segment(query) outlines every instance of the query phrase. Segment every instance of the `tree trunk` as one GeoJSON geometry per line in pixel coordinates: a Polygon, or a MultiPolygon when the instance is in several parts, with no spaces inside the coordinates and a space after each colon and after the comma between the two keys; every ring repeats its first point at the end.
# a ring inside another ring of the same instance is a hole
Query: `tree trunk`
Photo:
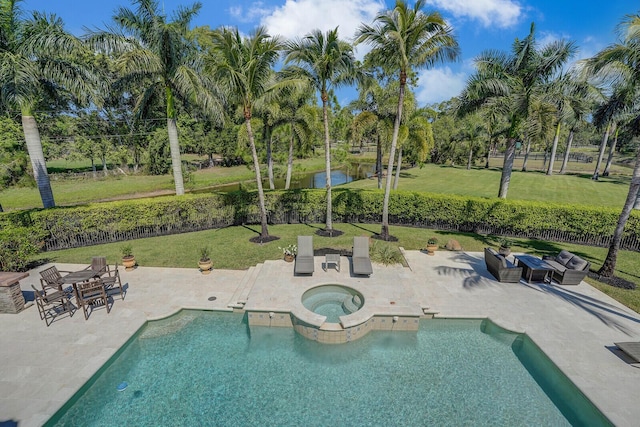
{"type": "Polygon", "coordinates": [[[516,143],[515,138],[510,138],[508,139],[504,157],[503,166],[501,176],[500,187],[498,197],[506,200],[513,167],[514,160],[515,154],[515,149],[516,143]]]}
{"type": "Polygon", "coordinates": [[[94,159],[92,155],[91,159],[91,163],[92,173],[93,178],[96,179],[97,177],[97,172],[94,159]]]}
{"type": "Polygon", "coordinates": [[[22,114],[22,122],[25,140],[33,171],[35,180],[39,191],[44,208],[48,208],[55,207],[55,203],[47,170],[38,128],[34,116],[22,114]]]}
{"type": "Polygon", "coordinates": [[[568,136],[565,152],[562,165],[560,171],[559,170],[560,175],[565,173],[569,158],[570,150],[574,136],[574,129],[571,129],[568,136]]]}
{"type": "Polygon", "coordinates": [[[607,126],[602,139],[599,151],[599,153],[596,165],[592,179],[597,180],[599,176],[599,169],[601,165],[604,154],[605,149],[607,145],[608,140],[611,128],[611,122],[607,126]]]}
{"type": "Polygon", "coordinates": [[[273,170],[272,144],[270,127],[267,122],[268,118],[265,118],[264,131],[264,139],[266,147],[266,155],[268,174],[269,188],[274,191],[275,188],[273,170]]]}
{"type": "Polygon", "coordinates": [[[259,205],[261,217],[261,233],[260,237],[264,239],[269,236],[268,232],[265,200],[260,171],[260,166],[256,149],[251,124],[250,122],[251,118],[250,114],[245,113],[245,122],[252,155],[254,166],[259,199],[259,205]]]}
{"type": "Polygon", "coordinates": [[[636,196],[635,202],[633,208],[636,209],[640,209],[640,190],[639,190],[636,196]]]}
{"type": "Polygon", "coordinates": [[[167,118],[167,124],[168,130],[173,173],[176,195],[184,195],[184,185],[183,181],[181,159],[176,120],[173,118],[167,118]]]}
{"type": "Polygon", "coordinates": [[[104,176],[108,176],[108,172],[106,158],[105,152],[101,154],[102,167],[104,176]]]}
{"type": "Polygon", "coordinates": [[[469,152],[468,160],[467,164],[467,168],[465,169],[470,170],[471,168],[473,156],[473,149],[474,148],[470,147],[469,152]]]}
{"type": "MultiPolygon", "coordinates": [[[[527,171],[527,165],[530,151],[531,147],[531,142],[532,141],[528,140],[523,161],[522,171],[525,172],[527,171]]],[[[515,154],[515,145],[514,147],[514,156],[515,154]]]]}
{"type": "Polygon", "coordinates": [[[292,174],[293,156],[294,148],[294,138],[293,125],[292,128],[292,132],[290,140],[288,152],[287,170],[286,177],[285,188],[287,191],[290,187],[291,178],[292,174]]]}
{"type": "Polygon", "coordinates": [[[552,145],[550,157],[549,164],[546,174],[548,175],[552,175],[553,174],[553,170],[554,162],[557,150],[558,143],[561,123],[560,124],[560,120],[557,125],[552,145]]]}
{"type": "Polygon", "coordinates": [[[395,178],[393,188],[395,190],[397,190],[398,185],[400,177],[401,164],[402,160],[402,147],[400,147],[398,151],[398,160],[395,178]]]}
{"type": "Polygon", "coordinates": [[[611,145],[610,144],[610,148],[607,161],[604,172],[603,171],[603,176],[609,176],[613,157],[616,148],[619,130],[620,129],[616,128],[614,139],[611,145]]]}
{"type": "Polygon", "coordinates": [[[390,240],[389,227],[389,202],[391,187],[391,179],[393,172],[394,160],[402,114],[404,96],[406,81],[406,73],[403,69],[400,74],[400,81],[398,105],[396,117],[394,123],[391,146],[389,156],[385,190],[383,203],[382,222],[380,237],[383,240],[390,240]]]}
{"type": "Polygon", "coordinates": [[[382,177],[383,173],[382,162],[382,143],[379,135],[377,136],[376,159],[376,167],[377,181],[378,189],[382,189],[382,177]]]}
{"type": "Polygon", "coordinates": [[[332,210],[331,177],[331,159],[330,144],[328,122],[328,95],[323,88],[321,95],[323,106],[323,119],[325,143],[325,151],[326,181],[327,197],[326,202],[327,208],[325,230],[331,234],[333,230],[332,227],[332,210]]]}
{"type": "Polygon", "coordinates": [[[618,251],[623,235],[624,228],[630,215],[633,206],[637,199],[638,194],[640,190],[640,147],[636,153],[636,161],[629,189],[628,195],[616,226],[612,240],[610,244],[608,253],[602,266],[598,271],[599,276],[611,277],[614,273],[616,264],[618,251]]]}

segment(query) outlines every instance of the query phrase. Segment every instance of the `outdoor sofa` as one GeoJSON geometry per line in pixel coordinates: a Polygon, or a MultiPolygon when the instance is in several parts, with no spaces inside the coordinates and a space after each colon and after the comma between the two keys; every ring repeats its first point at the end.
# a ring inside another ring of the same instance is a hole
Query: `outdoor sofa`
{"type": "Polygon", "coordinates": [[[543,257],[545,262],[554,268],[552,279],[562,285],[576,285],[580,283],[589,272],[590,263],[582,258],[566,250],[562,250],[557,256],[547,256],[543,257]]]}

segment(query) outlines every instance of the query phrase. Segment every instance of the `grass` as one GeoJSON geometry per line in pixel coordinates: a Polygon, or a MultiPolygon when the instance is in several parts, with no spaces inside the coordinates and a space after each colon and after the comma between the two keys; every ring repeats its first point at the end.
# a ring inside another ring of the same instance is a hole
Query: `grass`
{"type": "MultiPolygon", "coordinates": [[[[513,170],[507,198],[514,200],[533,200],[567,204],[575,204],[616,207],[622,208],[628,192],[630,176],[612,176],[593,181],[590,175],[554,175],[548,176],[540,172],[524,172],[513,170]]],[[[427,192],[491,198],[497,197],[501,175],[501,171],[497,169],[474,168],[467,170],[466,168],[428,164],[421,168],[417,167],[401,171],[401,176],[398,188],[402,190],[427,192]]],[[[377,187],[377,179],[354,181],[344,186],[351,188],[372,189],[377,187]]]]}
{"type": "MultiPolygon", "coordinates": [[[[265,260],[281,259],[283,255],[279,248],[295,243],[298,235],[314,235],[314,247],[317,251],[326,248],[351,251],[354,236],[372,236],[380,231],[380,224],[337,224],[333,227],[345,233],[341,236],[332,238],[318,236],[314,234],[317,229],[325,228],[323,224],[272,225],[268,228],[271,235],[278,236],[279,240],[259,245],[249,242],[250,238],[259,234],[260,226],[239,226],[213,230],[135,240],[130,242],[133,246],[133,252],[140,266],[197,268],[201,247],[210,246],[214,268],[227,269],[246,269],[265,260]]],[[[400,245],[408,250],[419,250],[424,248],[429,237],[436,236],[442,248],[451,238],[457,240],[465,251],[480,252],[487,246],[497,247],[500,238],[496,236],[485,236],[474,234],[432,230],[420,228],[391,226],[391,233],[398,238],[398,242],[388,243],[374,241],[374,245],[389,245],[394,249],[400,245]]],[[[588,278],[588,282],[635,311],[640,312],[640,275],[637,269],[637,253],[630,251],[620,251],[617,262],[616,275],[639,285],[636,290],[624,290],[605,285],[588,278]]],[[[566,249],[590,261],[592,270],[597,270],[606,257],[608,249],[528,239],[513,239],[512,253],[524,252],[540,256],[557,254],[561,249],[566,249]]],[[[120,259],[122,242],[43,253],[37,258],[37,262],[49,262],[89,264],[92,256],[104,255],[112,263],[120,259]]],[[[387,250],[381,249],[383,258],[390,256],[383,253],[387,250]]]]}

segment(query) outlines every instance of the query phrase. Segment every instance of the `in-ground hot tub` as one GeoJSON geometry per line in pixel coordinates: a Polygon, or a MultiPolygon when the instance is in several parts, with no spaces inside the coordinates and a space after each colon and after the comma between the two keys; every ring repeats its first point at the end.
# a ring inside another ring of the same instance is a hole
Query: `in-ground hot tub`
{"type": "Polygon", "coordinates": [[[351,314],[359,310],[364,305],[364,297],[357,291],[349,287],[334,284],[323,285],[312,288],[306,291],[302,296],[302,302],[303,306],[314,313],[326,316],[326,322],[333,323],[340,323],[340,317],[351,314]]]}

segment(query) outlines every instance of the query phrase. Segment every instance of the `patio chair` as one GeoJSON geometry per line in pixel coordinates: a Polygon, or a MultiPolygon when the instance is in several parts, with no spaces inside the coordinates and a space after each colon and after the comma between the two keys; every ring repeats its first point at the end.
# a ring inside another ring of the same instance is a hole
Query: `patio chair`
{"type": "Polygon", "coordinates": [[[371,275],[373,272],[369,254],[369,237],[354,237],[353,252],[352,258],[353,266],[353,273],[357,275],[371,275]]]}
{"type": "Polygon", "coordinates": [[[74,308],[67,293],[58,290],[46,292],[43,290],[38,290],[32,284],[31,286],[34,291],[34,297],[41,319],[45,321],[47,327],[52,323],[57,316],[68,312],[72,318],[74,312],[74,308]]]}
{"type": "Polygon", "coordinates": [[[313,240],[312,236],[298,236],[298,248],[295,261],[294,274],[313,274],[314,270],[314,263],[313,240]]]}
{"type": "Polygon", "coordinates": [[[102,256],[96,256],[92,258],[91,266],[90,264],[85,270],[91,270],[95,273],[97,277],[110,273],[109,267],[106,260],[106,257],[102,256]]]}
{"type": "Polygon", "coordinates": [[[105,306],[108,314],[110,311],[109,298],[101,279],[97,278],[89,281],[77,284],[77,293],[76,297],[78,305],[82,307],[86,321],[89,316],[88,310],[91,306],[91,312],[93,312],[94,307],[102,305],[105,306]]]}
{"type": "Polygon", "coordinates": [[[72,290],[69,287],[66,291],[63,289],[64,283],[61,272],[66,273],[70,273],[70,271],[62,271],[58,270],[56,266],[52,266],[40,271],[40,279],[42,290],[46,292],[49,288],[56,290],[63,291],[68,293],[72,290]]]}
{"type": "Polygon", "coordinates": [[[110,269],[107,264],[106,274],[101,277],[101,280],[109,296],[115,291],[119,292],[122,299],[124,300],[125,296],[121,280],[119,275],[118,264],[116,263],[113,269],[110,269]]]}

